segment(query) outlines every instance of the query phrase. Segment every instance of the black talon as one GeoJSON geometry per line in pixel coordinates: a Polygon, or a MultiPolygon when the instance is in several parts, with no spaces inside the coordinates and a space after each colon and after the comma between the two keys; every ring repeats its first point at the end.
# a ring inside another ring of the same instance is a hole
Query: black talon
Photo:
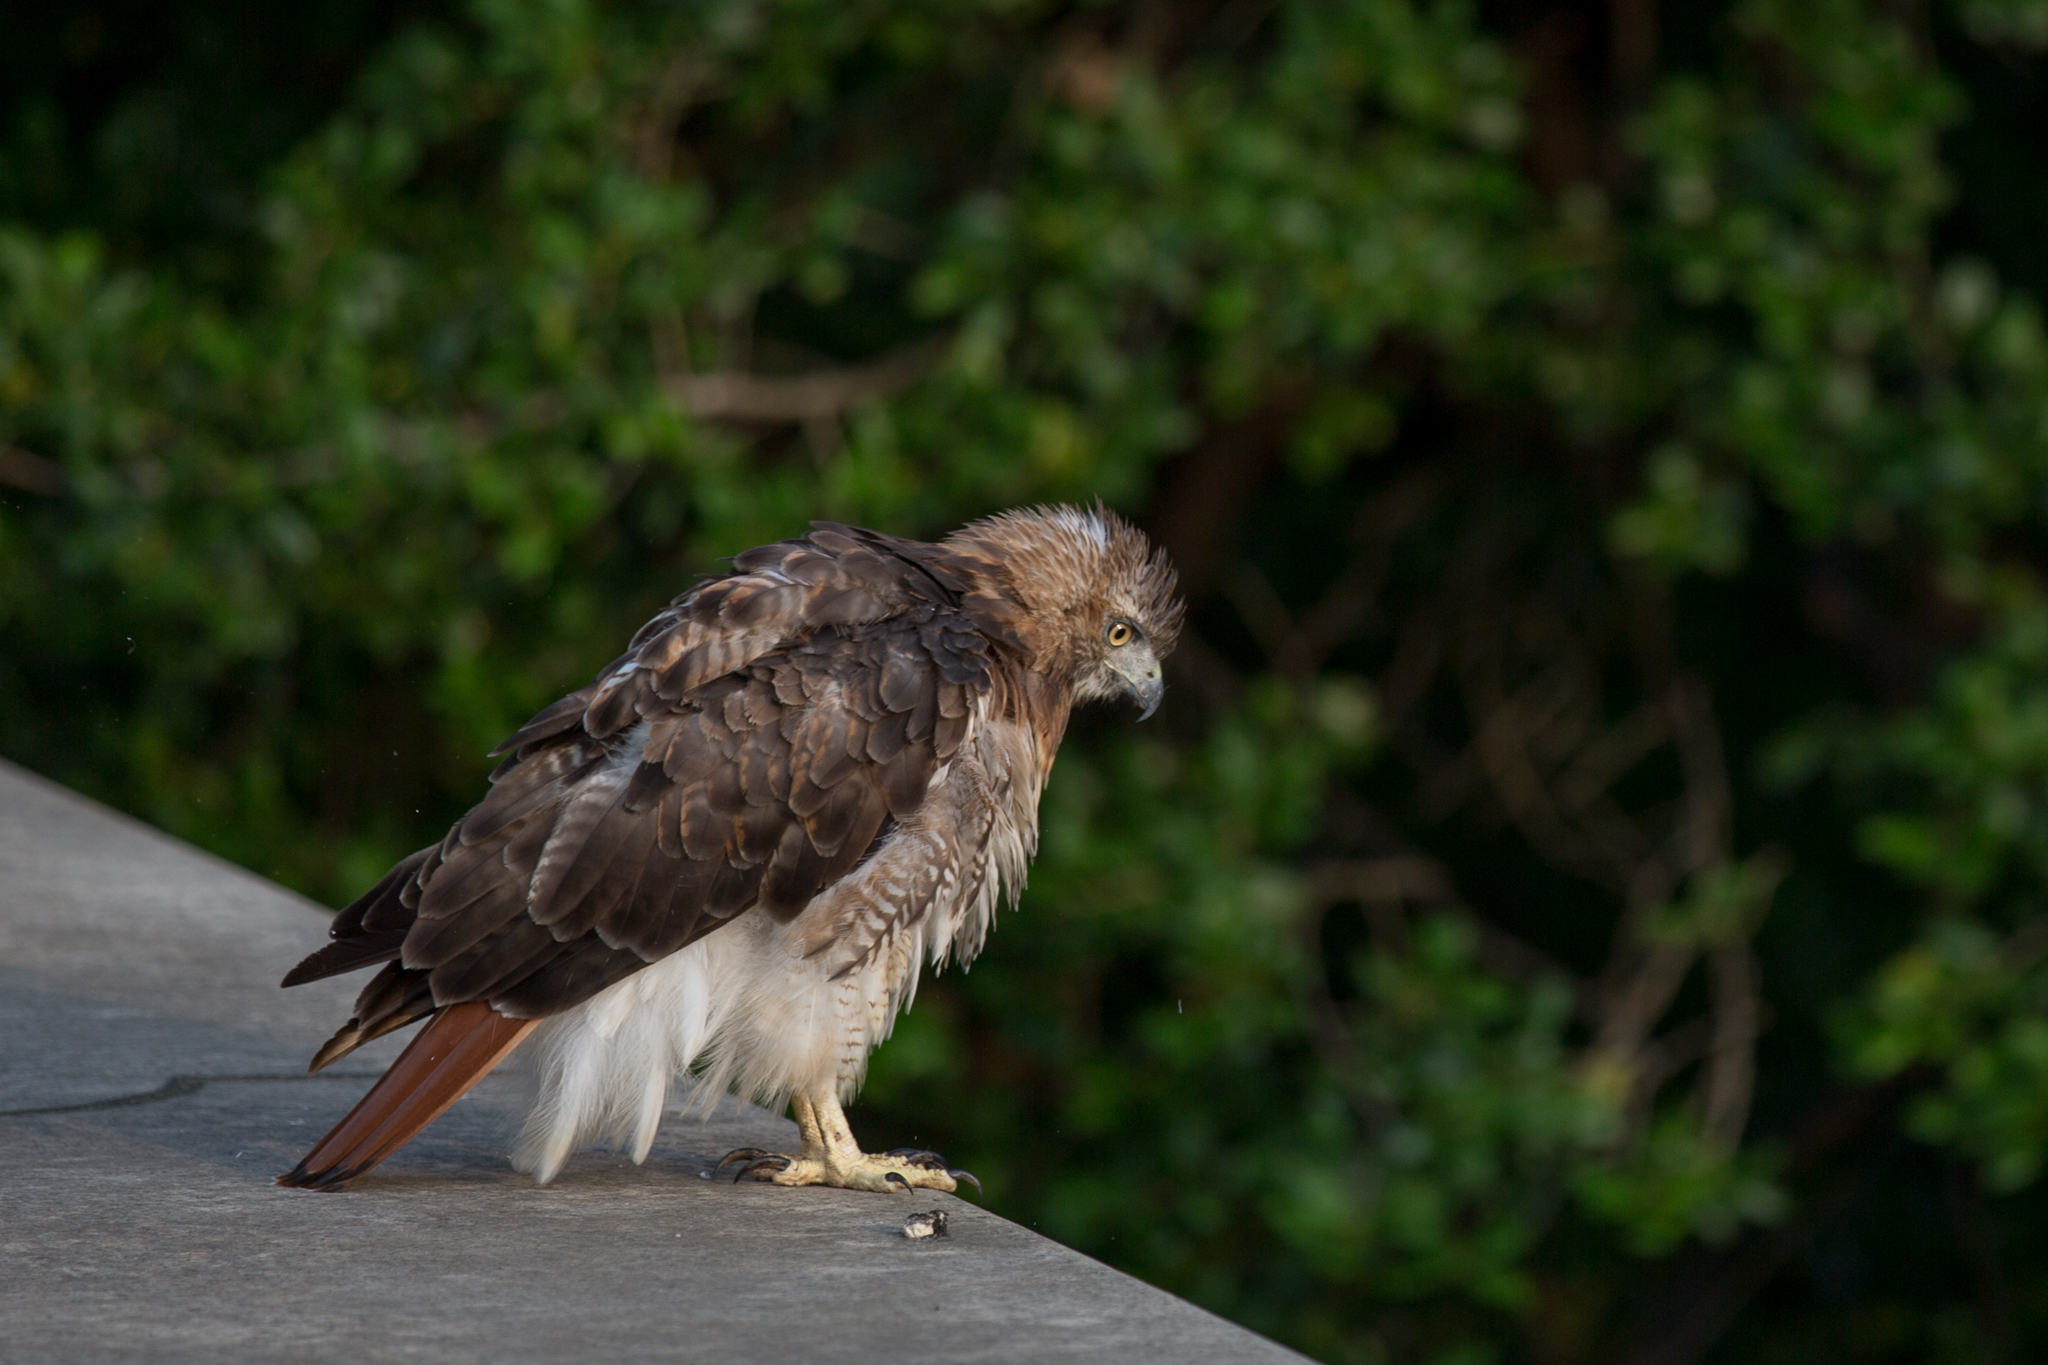
{"type": "Polygon", "coordinates": [[[897,1172],[889,1171],[884,1174],[885,1183],[893,1182],[907,1192],[912,1188],[907,1179],[897,1172]]]}
{"type": "Polygon", "coordinates": [[[963,1169],[949,1168],[945,1173],[957,1182],[964,1181],[973,1185],[979,1197],[985,1200],[985,1193],[980,1181],[970,1172],[963,1169]]]}
{"type": "Polygon", "coordinates": [[[903,1160],[906,1164],[923,1169],[944,1170],[947,1163],[942,1155],[934,1151],[905,1147],[890,1150],[886,1155],[903,1160]]]}
{"type": "Polygon", "coordinates": [[[792,1163],[789,1157],[778,1154],[765,1154],[745,1165],[736,1176],[733,1183],[738,1184],[759,1168],[770,1167],[777,1170],[787,1170],[792,1163]]]}
{"type": "Polygon", "coordinates": [[[722,1170],[725,1166],[736,1161],[746,1160],[771,1155],[763,1149],[745,1147],[732,1150],[725,1154],[713,1168],[714,1172],[722,1170]]]}

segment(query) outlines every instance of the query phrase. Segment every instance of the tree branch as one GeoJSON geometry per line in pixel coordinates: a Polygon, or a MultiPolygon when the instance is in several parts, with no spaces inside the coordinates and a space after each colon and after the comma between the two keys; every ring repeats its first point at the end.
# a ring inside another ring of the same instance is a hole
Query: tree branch
{"type": "Polygon", "coordinates": [[[0,445],[0,484],[47,496],[53,496],[62,491],[65,481],[62,469],[56,462],[15,445],[0,445]]]}
{"type": "Polygon", "coordinates": [[[1755,1070],[1754,1043],[1762,1028],[1756,961],[1746,936],[1740,936],[1711,950],[1706,963],[1712,997],[1713,1040],[1707,1070],[1702,1131],[1705,1140],[1731,1153],[1739,1146],[1751,1106],[1755,1070]]]}
{"type": "Polygon", "coordinates": [[[662,383],[669,397],[688,413],[702,419],[765,423],[818,423],[832,421],[847,412],[891,396],[909,387],[934,368],[944,351],[943,342],[926,342],[900,349],[869,365],[819,370],[795,376],[766,376],[738,371],[667,374],[662,383]]]}

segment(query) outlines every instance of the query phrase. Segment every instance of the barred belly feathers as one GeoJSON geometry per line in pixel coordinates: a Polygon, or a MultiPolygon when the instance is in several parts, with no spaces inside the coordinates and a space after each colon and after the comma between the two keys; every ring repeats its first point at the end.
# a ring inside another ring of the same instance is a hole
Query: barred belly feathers
{"type": "Polygon", "coordinates": [[[346,1023],[313,1059],[315,1071],[372,1039],[425,1018],[430,1022],[363,1100],[280,1184],[338,1190],[396,1150],[517,1048],[534,1055],[540,1091],[513,1162],[544,1183],[580,1145],[605,1139],[644,1159],[677,1078],[694,1073],[705,1104],[733,1091],[795,1114],[802,1151],[734,1153],[751,1179],[881,1190],[953,1187],[964,1175],[930,1152],[863,1153],[842,1114],[925,969],[975,957],[1003,900],[1015,901],[1037,845],[1037,803],[1074,704],[1128,696],[1150,715],[1182,616],[1171,567],[1136,531],[1105,511],[1051,507],[988,517],[933,545],[822,522],[806,537],[749,551],[671,603],[591,685],[545,709],[506,742],[491,792],[435,846],[408,857],[334,921],[330,944],[293,969],[285,986],[380,964],[346,1023]]]}

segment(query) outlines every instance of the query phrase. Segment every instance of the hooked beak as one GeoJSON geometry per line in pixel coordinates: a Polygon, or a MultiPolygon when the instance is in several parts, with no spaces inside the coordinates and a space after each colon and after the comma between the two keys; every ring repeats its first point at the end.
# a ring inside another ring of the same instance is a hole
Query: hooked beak
{"type": "Polygon", "coordinates": [[[1141,708],[1140,721],[1146,720],[1158,709],[1164,694],[1164,682],[1156,663],[1150,674],[1132,682],[1131,693],[1141,708]]]}
{"type": "Polygon", "coordinates": [[[1141,708],[1140,720],[1148,719],[1157,709],[1164,694],[1164,680],[1159,662],[1148,644],[1141,642],[1119,651],[1108,661],[1109,669],[1119,677],[1127,693],[1141,708]]]}

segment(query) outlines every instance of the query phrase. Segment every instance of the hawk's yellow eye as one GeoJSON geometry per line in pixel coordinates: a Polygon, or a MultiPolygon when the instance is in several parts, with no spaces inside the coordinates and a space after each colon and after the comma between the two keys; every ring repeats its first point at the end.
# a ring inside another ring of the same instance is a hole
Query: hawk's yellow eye
{"type": "Polygon", "coordinates": [[[1122,621],[1116,621],[1109,625],[1106,632],[1107,643],[1112,647],[1122,647],[1128,645],[1135,637],[1135,632],[1132,626],[1122,621]]]}

